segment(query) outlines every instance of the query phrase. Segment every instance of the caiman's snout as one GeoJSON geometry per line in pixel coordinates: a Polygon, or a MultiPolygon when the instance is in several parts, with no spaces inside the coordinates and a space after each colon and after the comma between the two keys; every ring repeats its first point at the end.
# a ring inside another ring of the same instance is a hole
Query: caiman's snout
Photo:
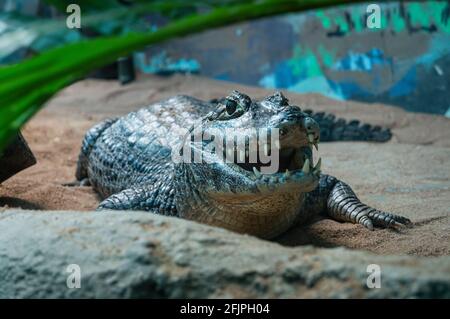
{"type": "MultiPolygon", "coordinates": [[[[313,162],[313,145],[317,150],[320,137],[320,131],[318,123],[306,113],[302,112],[299,107],[291,106],[285,106],[280,108],[276,115],[273,116],[269,125],[272,129],[279,129],[279,141],[276,142],[275,145],[279,152],[279,162],[278,173],[285,173],[289,176],[292,172],[296,172],[303,177],[311,175],[315,180],[320,173],[321,162],[319,158],[315,166],[313,162]]],[[[274,149],[269,145],[268,149],[274,149]]]]}
{"type": "Polygon", "coordinates": [[[280,139],[285,142],[281,144],[293,146],[299,144],[304,145],[313,145],[317,148],[320,138],[320,129],[318,123],[312,118],[298,108],[296,107],[288,106],[279,114],[277,126],[275,125],[280,131],[280,139]]]}

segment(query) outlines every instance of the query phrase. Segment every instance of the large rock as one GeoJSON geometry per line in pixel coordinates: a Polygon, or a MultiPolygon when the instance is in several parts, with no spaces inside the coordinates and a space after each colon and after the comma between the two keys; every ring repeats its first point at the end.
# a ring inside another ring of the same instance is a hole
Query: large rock
{"type": "Polygon", "coordinates": [[[352,251],[344,248],[326,249],[308,246],[289,248],[273,243],[182,220],[138,212],[38,212],[9,210],[0,214],[0,227],[2,234],[0,244],[0,298],[23,297],[44,298],[79,297],[168,297],[172,298],[219,297],[378,297],[382,298],[427,297],[450,298],[450,257],[422,258],[403,256],[380,256],[360,251],[352,251]],[[381,266],[381,288],[369,289],[365,283],[369,274],[365,271],[370,263],[381,266]],[[72,264],[80,265],[81,272],[81,288],[68,289],[67,284],[67,267],[72,264]]]}

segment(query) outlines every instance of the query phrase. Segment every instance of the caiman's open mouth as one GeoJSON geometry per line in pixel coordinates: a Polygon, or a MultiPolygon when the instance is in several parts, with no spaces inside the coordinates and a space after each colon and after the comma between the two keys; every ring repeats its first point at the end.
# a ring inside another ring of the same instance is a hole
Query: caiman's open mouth
{"type": "Polygon", "coordinates": [[[275,184],[293,182],[311,181],[316,182],[320,174],[321,164],[321,158],[314,166],[312,147],[314,146],[317,148],[318,141],[309,136],[302,143],[286,141],[282,139],[273,146],[268,143],[263,146],[265,154],[272,154],[273,147],[277,148],[279,152],[278,162],[276,168],[276,172],[269,174],[264,174],[264,167],[271,165],[275,165],[275,163],[262,163],[257,155],[257,161],[251,161],[249,153],[246,148],[245,154],[241,151],[235,151],[235,163],[228,163],[232,168],[239,171],[239,173],[244,174],[249,178],[260,184],[262,183],[272,187],[275,184]]]}

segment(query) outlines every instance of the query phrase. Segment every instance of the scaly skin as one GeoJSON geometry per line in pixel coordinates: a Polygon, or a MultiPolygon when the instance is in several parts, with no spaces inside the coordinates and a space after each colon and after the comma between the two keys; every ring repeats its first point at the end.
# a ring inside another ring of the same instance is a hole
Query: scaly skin
{"type": "Polygon", "coordinates": [[[360,202],[348,185],[332,176],[321,174],[319,162],[313,166],[312,146],[317,147],[321,134],[325,134],[328,140],[339,138],[345,139],[382,141],[390,138],[390,132],[364,125],[334,121],[334,117],[319,113],[303,112],[298,107],[289,105],[288,100],[279,92],[259,102],[254,102],[244,94],[234,91],[228,97],[208,103],[186,96],[177,96],[119,118],[104,121],[88,131],[82,145],[76,176],[79,181],[89,181],[104,199],[98,209],[131,210],[145,210],[160,214],[179,217],[265,238],[275,238],[296,223],[304,223],[313,215],[323,214],[338,220],[361,224],[372,230],[373,226],[392,227],[409,223],[406,218],[376,210],[360,202]],[[261,174],[264,165],[260,162],[252,162],[247,153],[232,148],[231,153],[234,158],[231,163],[225,162],[216,153],[207,151],[208,141],[201,144],[191,143],[190,135],[185,130],[191,128],[192,135],[201,122],[200,133],[226,138],[226,129],[230,129],[239,136],[249,136],[249,128],[279,130],[280,136],[278,143],[258,146],[279,151],[279,170],[272,174],[261,174]],[[172,161],[172,154],[182,155],[185,150],[213,159],[212,162],[189,163],[172,161]],[[319,123],[324,123],[325,131],[321,131],[315,117],[319,123]],[[238,163],[238,157],[243,157],[243,162],[238,163]],[[187,146],[181,153],[181,146],[187,146]]]}

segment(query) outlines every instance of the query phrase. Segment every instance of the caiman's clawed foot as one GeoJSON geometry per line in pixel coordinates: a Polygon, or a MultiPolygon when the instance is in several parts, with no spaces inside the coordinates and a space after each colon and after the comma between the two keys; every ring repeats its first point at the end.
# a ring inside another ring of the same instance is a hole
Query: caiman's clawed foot
{"type": "Polygon", "coordinates": [[[374,211],[371,211],[367,214],[374,226],[377,226],[385,228],[389,228],[402,227],[412,223],[409,219],[402,216],[376,210],[372,210],[374,211]]]}
{"type": "Polygon", "coordinates": [[[337,220],[358,223],[373,231],[374,226],[385,228],[393,228],[405,226],[412,222],[408,219],[401,216],[377,210],[361,202],[348,185],[340,181],[338,181],[334,186],[329,195],[327,203],[328,215],[337,220]]]}

